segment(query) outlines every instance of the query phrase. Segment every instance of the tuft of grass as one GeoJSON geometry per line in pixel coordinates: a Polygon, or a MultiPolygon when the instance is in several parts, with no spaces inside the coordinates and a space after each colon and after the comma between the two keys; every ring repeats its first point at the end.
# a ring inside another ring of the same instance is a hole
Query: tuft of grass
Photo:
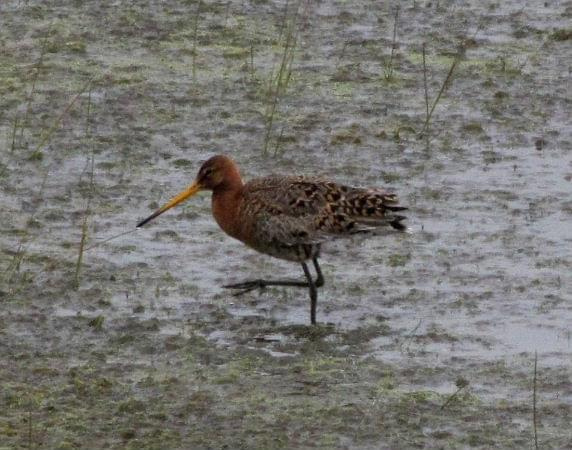
{"type": "Polygon", "coordinates": [[[550,39],[554,40],[555,41],[562,41],[571,40],[572,38],[572,29],[557,29],[555,30],[550,35],[550,39]]]}
{"type": "Polygon", "coordinates": [[[101,331],[103,329],[103,325],[105,320],[105,316],[101,315],[99,315],[94,318],[88,322],[88,326],[92,328],[97,331],[101,331]]]}
{"type": "Polygon", "coordinates": [[[20,272],[22,262],[26,254],[26,247],[28,236],[26,232],[24,236],[20,241],[17,248],[13,253],[12,258],[10,262],[4,271],[5,283],[7,285],[11,285],[14,279],[15,275],[20,272]]]}
{"type": "Polygon", "coordinates": [[[33,152],[32,152],[28,158],[26,159],[29,161],[39,162],[43,160],[44,158],[44,154],[42,151],[38,150],[33,152]]]}
{"type": "Polygon", "coordinates": [[[300,2],[297,2],[294,13],[292,15],[291,19],[288,19],[287,9],[288,3],[286,4],[285,11],[280,33],[280,40],[284,34],[284,41],[282,54],[276,76],[272,71],[268,84],[268,103],[264,117],[266,123],[263,153],[266,157],[268,153],[272,136],[274,121],[280,99],[284,96],[291,78],[293,61],[297,42],[298,32],[298,27],[297,23],[299,12],[300,2]]]}
{"type": "MultiPolygon", "coordinates": [[[[86,207],[84,211],[81,229],[81,237],[79,247],[74,280],[74,285],[76,289],[79,288],[80,280],[80,276],[84,253],[88,235],[88,228],[89,218],[91,214],[91,204],[93,196],[95,184],[94,179],[94,163],[95,157],[93,147],[90,155],[89,190],[87,196],[86,207]]],[[[88,93],[88,97],[86,111],[86,116],[85,137],[86,143],[89,139],[90,133],[91,105],[91,87],[88,93]]]]}
{"type": "Polygon", "coordinates": [[[391,254],[388,258],[387,264],[391,267],[402,267],[406,265],[411,259],[411,254],[391,254]]]}
{"type": "Polygon", "coordinates": [[[13,154],[16,144],[16,137],[18,129],[19,120],[19,116],[17,113],[14,118],[12,134],[11,140],[10,153],[13,154]]]}
{"type": "MultiPolygon", "coordinates": [[[[49,28],[41,42],[40,53],[38,60],[32,69],[32,75],[30,91],[28,95],[25,111],[20,127],[20,133],[18,145],[21,148],[23,144],[24,133],[29,121],[29,116],[31,112],[32,104],[36,90],[36,86],[38,79],[43,67],[44,57],[48,50],[48,38],[50,34],[50,30],[49,28]]],[[[14,145],[14,139],[13,144],[14,145]]]]}
{"type": "MultiPolygon", "coordinates": [[[[461,45],[458,51],[453,59],[453,61],[446,77],[428,113],[427,113],[425,122],[420,134],[422,136],[428,133],[431,119],[436,107],[441,99],[442,96],[451,83],[454,73],[456,69],[460,63],[465,53],[465,49],[464,45],[461,45]]],[[[425,58],[423,58],[424,64],[425,67],[425,58]]],[[[424,73],[426,72],[424,69],[424,73]]]]}
{"type": "Polygon", "coordinates": [[[392,42],[390,56],[389,61],[385,64],[384,71],[384,77],[387,82],[393,80],[394,72],[394,63],[395,53],[397,45],[397,34],[399,14],[399,6],[396,6],[394,14],[394,22],[393,29],[392,42]]]}
{"type": "Polygon", "coordinates": [[[462,127],[463,131],[473,134],[479,134],[484,133],[484,130],[482,126],[479,122],[471,122],[464,124],[462,127]]]}
{"type": "Polygon", "coordinates": [[[439,408],[443,410],[457,397],[459,393],[467,387],[469,386],[469,381],[462,377],[459,377],[456,381],[456,385],[457,389],[452,395],[448,397],[444,404],[439,408]]]}
{"type": "Polygon", "coordinates": [[[336,131],[333,135],[330,141],[331,145],[350,144],[362,144],[361,130],[358,124],[352,124],[349,128],[336,131]]]}

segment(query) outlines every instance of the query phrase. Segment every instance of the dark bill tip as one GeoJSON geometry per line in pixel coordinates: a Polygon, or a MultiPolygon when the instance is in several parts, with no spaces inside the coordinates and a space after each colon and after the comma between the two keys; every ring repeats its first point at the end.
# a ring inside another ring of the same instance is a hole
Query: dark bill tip
{"type": "Polygon", "coordinates": [[[139,228],[143,226],[149,222],[163,212],[163,211],[160,210],[154,213],[150,216],[137,223],[136,228],[139,228]]]}

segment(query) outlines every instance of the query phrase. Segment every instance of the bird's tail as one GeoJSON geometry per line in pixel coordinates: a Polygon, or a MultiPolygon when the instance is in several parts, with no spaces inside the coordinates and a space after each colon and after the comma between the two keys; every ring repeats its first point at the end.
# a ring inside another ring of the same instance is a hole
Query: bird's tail
{"type": "Polygon", "coordinates": [[[356,222],[367,227],[379,227],[387,225],[396,230],[401,231],[407,231],[407,226],[402,223],[406,218],[406,216],[398,213],[409,208],[400,205],[396,194],[379,189],[356,189],[346,197],[345,212],[356,222]]]}

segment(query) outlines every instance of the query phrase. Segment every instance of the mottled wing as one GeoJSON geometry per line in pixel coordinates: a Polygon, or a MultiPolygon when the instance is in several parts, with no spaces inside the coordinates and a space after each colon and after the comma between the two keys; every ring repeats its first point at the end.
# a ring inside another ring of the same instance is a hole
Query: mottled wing
{"type": "Polygon", "coordinates": [[[280,209],[285,214],[296,217],[311,215],[315,214],[327,205],[327,200],[322,187],[328,182],[319,178],[299,176],[271,176],[264,178],[256,179],[247,184],[246,194],[280,209]]]}
{"type": "Polygon", "coordinates": [[[357,233],[387,225],[399,230],[406,229],[400,222],[405,218],[393,212],[407,209],[398,205],[397,196],[381,189],[362,189],[337,184],[320,178],[297,176],[273,176],[252,181],[246,185],[244,203],[249,208],[248,215],[256,218],[252,231],[260,240],[271,240],[285,245],[314,244],[331,238],[357,233]]]}
{"type": "Polygon", "coordinates": [[[245,186],[243,208],[240,215],[253,218],[250,232],[257,241],[290,246],[301,244],[315,244],[320,242],[314,231],[313,218],[315,213],[324,207],[324,202],[317,199],[310,200],[306,203],[297,203],[300,190],[304,188],[296,183],[303,177],[284,177],[276,176],[253,180],[245,186]]]}

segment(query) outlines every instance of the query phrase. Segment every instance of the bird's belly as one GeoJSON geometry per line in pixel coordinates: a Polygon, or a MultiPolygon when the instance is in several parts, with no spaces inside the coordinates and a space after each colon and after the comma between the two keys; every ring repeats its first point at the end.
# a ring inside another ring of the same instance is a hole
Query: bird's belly
{"type": "Polygon", "coordinates": [[[261,243],[243,242],[249,247],[261,253],[280,259],[296,262],[303,262],[320,255],[318,254],[320,249],[318,244],[305,244],[288,246],[278,243],[261,243]]]}

